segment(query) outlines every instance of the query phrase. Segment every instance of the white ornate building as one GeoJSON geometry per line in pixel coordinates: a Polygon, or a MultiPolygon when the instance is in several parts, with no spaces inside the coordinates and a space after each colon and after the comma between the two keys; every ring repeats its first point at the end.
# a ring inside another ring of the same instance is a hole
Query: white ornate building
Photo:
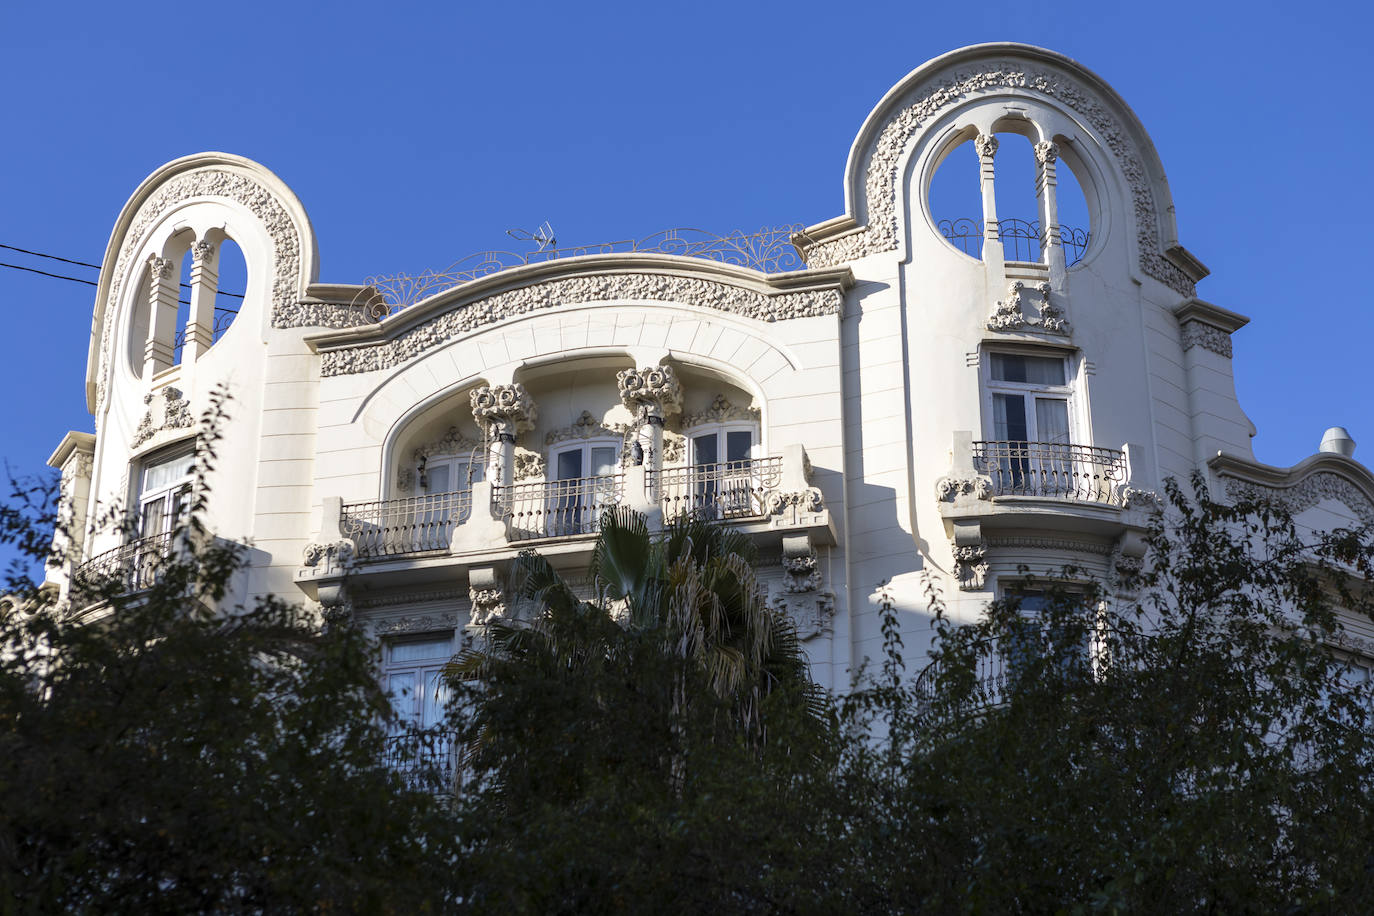
{"type": "MultiPolygon", "coordinates": [[[[1374,479],[1338,436],[1293,469],[1253,461],[1250,424],[1234,396],[1231,334],[1248,319],[1194,296],[1207,269],[1178,242],[1173,201],[1153,144],[1127,104],[1095,74],[1055,52],[999,43],[957,50],[917,68],[880,101],[859,130],[845,170],[846,213],[784,239],[667,237],[652,245],[541,252],[517,262],[359,286],[320,282],[314,234],[301,202],[269,170],[242,158],[213,152],[175,160],[150,175],[120,213],[103,260],[85,382],[96,433],[70,432],[54,454],[87,568],[123,571],[133,589],[153,573],[189,485],[195,422],[220,384],[233,393],[206,518],[215,535],[250,545],[234,601],[272,592],[355,615],[387,640],[387,676],[398,691],[427,677],[451,650],[456,630],[507,611],[506,572],[517,551],[533,546],[574,575],[585,565],[599,514],[609,504],[633,505],[655,519],[691,508],[739,527],[759,542],[768,600],[798,620],[819,682],[839,690],[880,641],[875,590],[886,581],[907,621],[907,647],[924,647],[929,621],[922,575],[934,575],[957,614],[973,618],[986,600],[1018,584],[1022,565],[1043,573],[1071,562],[1105,581],[1143,557],[1142,531],[1162,479],[1203,471],[1218,490],[1254,486],[1279,495],[1317,527],[1374,521],[1374,479]],[[954,155],[976,157],[982,210],[962,235],[932,213],[929,190],[937,168],[954,155]],[[1015,141],[1035,151],[1034,222],[997,217],[1006,190],[997,153],[1015,141]],[[215,323],[217,259],[226,238],[236,242],[248,267],[246,295],[227,329],[215,323]],[[1070,177],[1081,191],[1089,226],[1061,226],[1057,191],[1070,177]],[[130,543],[92,521],[118,505],[137,515],[142,536],[130,543]],[[190,266],[181,310],[177,265],[190,266]]],[[[67,591],[72,567],[49,573],[67,591]]],[[[425,722],[424,699],[406,714],[425,722]]]]}

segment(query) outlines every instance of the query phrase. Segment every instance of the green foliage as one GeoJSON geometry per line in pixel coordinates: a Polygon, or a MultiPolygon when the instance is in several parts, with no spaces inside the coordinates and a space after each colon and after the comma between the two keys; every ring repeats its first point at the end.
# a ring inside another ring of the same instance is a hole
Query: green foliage
{"type": "MultiPolygon", "coordinates": [[[[95,608],[78,618],[55,604],[53,593],[13,580],[0,614],[0,912],[291,912],[312,910],[416,912],[443,908],[445,875],[457,856],[445,811],[428,795],[405,791],[380,761],[388,703],[376,682],[374,653],[363,635],[349,624],[321,628],[318,621],[273,598],[247,608],[219,607],[229,579],[242,566],[239,548],[207,537],[193,518],[173,536],[179,550],[159,564],[153,586],[131,595],[117,578],[86,582],[83,605],[95,608]]],[[[0,516],[5,538],[35,548],[46,541],[31,529],[51,501],[34,496],[27,511],[0,516]]]]}
{"type": "Polygon", "coordinates": [[[1110,599],[1088,581],[1077,588],[1047,582],[1049,601],[1031,617],[1013,599],[996,602],[976,625],[960,627],[940,616],[935,665],[914,685],[880,684],[853,697],[847,711],[853,720],[880,722],[887,737],[879,748],[852,747],[847,776],[868,799],[878,830],[865,832],[871,847],[855,886],[872,888],[871,908],[882,911],[1087,912],[1361,910],[1374,892],[1369,849],[1374,830],[1374,740],[1370,685],[1350,683],[1345,663],[1331,650],[1342,634],[1335,609],[1368,618],[1371,603],[1351,575],[1369,576],[1371,551],[1367,532],[1304,533],[1283,510],[1256,501],[1224,506],[1209,499],[1199,480],[1195,499],[1170,485],[1169,509],[1150,532],[1150,566],[1134,581],[1121,584],[1139,600],[1110,599]]]}

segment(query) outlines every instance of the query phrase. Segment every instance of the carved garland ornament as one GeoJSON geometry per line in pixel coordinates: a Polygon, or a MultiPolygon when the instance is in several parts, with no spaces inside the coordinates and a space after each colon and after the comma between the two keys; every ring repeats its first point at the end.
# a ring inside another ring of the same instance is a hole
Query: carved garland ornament
{"type": "Polygon", "coordinates": [[[962,477],[946,476],[939,479],[936,483],[936,494],[938,500],[952,502],[960,496],[971,496],[980,500],[989,500],[992,495],[992,484],[990,478],[982,476],[962,477]]]}
{"type": "Polygon", "coordinates": [[[617,381],[622,404],[638,417],[643,411],[649,411],[663,417],[681,410],[682,388],[671,366],[658,366],[623,370],[617,373],[617,381]]]}
{"type": "Polygon", "coordinates": [[[1323,500],[1333,500],[1341,503],[1351,510],[1364,524],[1374,524],[1374,504],[1364,492],[1341,476],[1328,472],[1316,472],[1289,487],[1272,487],[1228,477],[1226,484],[1228,495],[1234,499],[1264,499],[1278,503],[1287,509],[1290,513],[1297,514],[1313,507],[1323,500]]]}
{"type": "Polygon", "coordinates": [[[374,621],[371,626],[374,636],[386,636],[404,634],[430,632],[453,631],[457,625],[457,616],[451,612],[427,615],[411,615],[400,617],[384,618],[374,621]]]}
{"type": "Polygon", "coordinates": [[[568,426],[549,431],[545,438],[545,445],[553,445],[559,442],[574,440],[585,440],[597,438],[624,438],[630,428],[623,424],[615,424],[607,425],[595,418],[589,411],[583,410],[577,420],[568,426]]]}
{"type": "Polygon", "coordinates": [[[169,386],[160,390],[145,395],[144,402],[148,407],[137,428],[131,443],[131,448],[137,448],[149,440],[160,431],[173,429],[190,428],[193,424],[189,402],[178,388],[169,386]]]}
{"type": "Polygon", "coordinates": [[[682,429],[689,429],[701,425],[728,422],[743,421],[758,422],[761,417],[761,409],[754,407],[742,408],[734,405],[723,395],[717,394],[708,410],[685,415],[681,419],[682,429]]]}
{"type": "Polygon", "coordinates": [[[1198,346],[1229,359],[1234,355],[1231,335],[1220,328],[1198,321],[1187,321],[1182,325],[1181,332],[1182,347],[1185,352],[1194,346],[1198,346]]]}
{"type": "Polygon", "coordinates": [[[978,71],[961,70],[932,80],[913,94],[913,101],[890,116],[873,146],[866,174],[867,225],[856,231],[809,247],[804,253],[808,265],[814,268],[836,266],[872,254],[897,249],[898,242],[896,205],[905,150],[921,126],[935,118],[941,111],[977,93],[1010,89],[1029,90],[1059,101],[1085,118],[1101,136],[1117,159],[1131,189],[1142,271],[1185,296],[1195,295],[1195,285],[1183,272],[1159,253],[1157,207],[1145,167],[1125,128],[1092,94],[1061,74],[1010,63],[1002,67],[978,71]]]}
{"type": "Polygon", "coordinates": [[[570,278],[545,282],[503,292],[453,308],[422,323],[389,341],[324,352],[321,372],[328,377],[393,368],[418,355],[480,327],[509,318],[557,307],[592,302],[651,301],[690,304],[768,322],[797,318],[840,314],[842,299],[836,290],[767,294],[702,278],[633,273],[570,278]]]}

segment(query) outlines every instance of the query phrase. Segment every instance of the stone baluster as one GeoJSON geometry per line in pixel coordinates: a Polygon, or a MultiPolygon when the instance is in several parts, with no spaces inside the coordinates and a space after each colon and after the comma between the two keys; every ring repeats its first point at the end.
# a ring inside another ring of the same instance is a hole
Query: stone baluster
{"type": "Polygon", "coordinates": [[[213,344],[215,309],[218,275],[218,245],[203,239],[194,243],[191,250],[192,254],[190,309],[183,359],[183,363],[189,366],[213,344]]]}
{"type": "Polygon", "coordinates": [[[177,284],[173,260],[155,255],[148,258],[149,281],[148,294],[149,313],[148,330],[144,352],[144,381],[150,381],[155,374],[173,365],[178,305],[177,284]]]}
{"type": "Polygon", "coordinates": [[[657,366],[623,370],[616,375],[622,402],[634,417],[633,450],[637,461],[641,461],[645,469],[645,501],[652,506],[657,506],[661,493],[661,473],[663,462],[663,431],[666,417],[681,410],[682,388],[671,366],[657,366]]]}

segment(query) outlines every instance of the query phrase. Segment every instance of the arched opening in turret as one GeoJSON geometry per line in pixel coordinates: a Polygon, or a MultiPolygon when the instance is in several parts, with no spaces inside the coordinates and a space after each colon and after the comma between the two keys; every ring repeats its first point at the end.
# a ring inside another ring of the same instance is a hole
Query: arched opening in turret
{"type": "Polygon", "coordinates": [[[177,306],[172,364],[179,365],[183,360],[190,316],[192,284],[193,256],[188,240],[187,246],[178,259],[176,296],[177,306]]]}
{"type": "Polygon", "coordinates": [[[948,151],[938,166],[928,188],[928,209],[940,234],[956,248],[974,258],[981,258],[983,231],[983,210],[980,186],[979,159],[970,136],[948,151]]]}
{"type": "Polygon", "coordinates": [[[1038,166],[1032,142],[1020,133],[999,132],[994,135],[998,142],[995,157],[995,195],[998,232],[1003,248],[1003,257],[1008,261],[1043,262],[1043,230],[1037,191],[1038,166]]]}
{"type": "Polygon", "coordinates": [[[248,285],[248,274],[246,261],[240,247],[232,238],[225,236],[219,244],[218,273],[214,310],[212,342],[217,343],[233,323],[242,305],[248,285]]]}

